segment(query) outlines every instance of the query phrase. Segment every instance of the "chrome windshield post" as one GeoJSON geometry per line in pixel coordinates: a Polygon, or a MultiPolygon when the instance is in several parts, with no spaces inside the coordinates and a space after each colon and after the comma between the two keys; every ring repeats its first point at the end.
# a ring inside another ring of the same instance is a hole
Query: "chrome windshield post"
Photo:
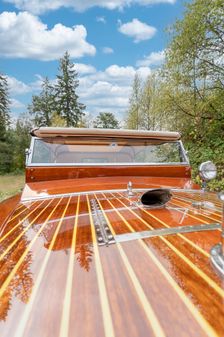
{"type": "Polygon", "coordinates": [[[219,193],[219,199],[221,200],[222,204],[222,213],[221,232],[221,242],[213,247],[212,246],[211,253],[211,261],[216,270],[217,270],[222,277],[224,277],[224,191],[219,193]]]}

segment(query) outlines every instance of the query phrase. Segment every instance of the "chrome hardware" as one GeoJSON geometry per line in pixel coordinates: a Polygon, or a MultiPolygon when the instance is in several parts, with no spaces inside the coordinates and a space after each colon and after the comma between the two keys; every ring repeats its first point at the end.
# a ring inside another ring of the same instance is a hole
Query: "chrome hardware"
{"type": "Polygon", "coordinates": [[[25,159],[26,157],[25,161],[26,167],[28,164],[29,158],[30,152],[31,154],[31,150],[28,148],[26,148],[25,151],[25,159]]]}
{"type": "Polygon", "coordinates": [[[221,242],[214,246],[212,248],[210,252],[211,254],[211,261],[216,270],[217,270],[222,277],[224,277],[224,191],[219,193],[219,199],[221,200],[222,204],[222,220],[221,229],[222,227],[221,236],[221,242]]]}
{"type": "Polygon", "coordinates": [[[217,169],[214,163],[210,161],[206,161],[208,162],[203,162],[199,167],[199,172],[200,178],[201,178],[203,182],[205,187],[207,182],[216,178],[217,173],[217,169]]]}
{"type": "Polygon", "coordinates": [[[202,209],[206,208],[205,194],[207,190],[207,183],[211,180],[215,178],[217,174],[217,170],[215,164],[210,161],[206,161],[208,162],[203,162],[199,167],[199,175],[202,181],[201,197],[201,201],[192,203],[192,206],[198,208],[198,209],[202,208],[202,209]]]}
{"type": "Polygon", "coordinates": [[[127,185],[127,193],[128,197],[130,197],[134,196],[133,190],[132,187],[132,183],[130,180],[127,185]]]}
{"type": "Polygon", "coordinates": [[[98,243],[98,245],[108,245],[114,243],[116,243],[112,234],[105,218],[102,211],[101,212],[100,206],[97,200],[95,199],[91,199],[90,201],[95,229],[98,243]]]}
{"type": "Polygon", "coordinates": [[[154,237],[170,235],[173,235],[181,233],[187,233],[205,231],[216,230],[220,228],[220,224],[216,223],[212,224],[195,225],[187,226],[181,226],[170,228],[164,228],[146,231],[130,233],[117,235],[114,236],[116,243],[121,242],[132,241],[130,240],[144,239],[154,237]]]}

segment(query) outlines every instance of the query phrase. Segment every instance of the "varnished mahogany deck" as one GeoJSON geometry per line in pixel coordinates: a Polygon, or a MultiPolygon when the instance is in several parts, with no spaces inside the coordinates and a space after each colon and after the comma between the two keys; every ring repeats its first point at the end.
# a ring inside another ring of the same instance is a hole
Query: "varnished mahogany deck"
{"type": "Polygon", "coordinates": [[[221,210],[219,200],[213,199],[216,209],[198,210],[192,207],[192,201],[199,198],[198,194],[176,193],[165,209],[150,210],[131,206],[126,194],[115,192],[61,197],[18,204],[14,212],[0,230],[0,337],[56,337],[79,337],[154,336],[158,337],[169,336],[224,336],[224,285],[210,265],[209,252],[212,246],[220,241],[221,230],[183,234],[139,240],[99,247],[96,242],[96,237],[90,207],[90,200],[96,197],[113,234],[119,234],[168,227],[216,223],[221,221],[221,210]]]}

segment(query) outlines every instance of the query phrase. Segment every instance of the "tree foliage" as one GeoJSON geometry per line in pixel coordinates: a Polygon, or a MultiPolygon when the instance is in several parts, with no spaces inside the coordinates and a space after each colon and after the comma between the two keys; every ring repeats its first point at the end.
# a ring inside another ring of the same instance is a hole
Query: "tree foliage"
{"type": "Polygon", "coordinates": [[[157,71],[147,77],[145,83],[138,74],[135,76],[132,87],[132,92],[131,96],[129,100],[129,105],[126,122],[126,127],[132,129],[156,130],[160,130],[166,128],[168,124],[168,118],[166,110],[165,105],[164,97],[161,95],[161,91],[165,92],[165,84],[164,84],[159,71],[157,71]]]}
{"type": "Polygon", "coordinates": [[[224,149],[224,62],[224,3],[220,0],[194,0],[186,6],[186,10],[183,19],[176,21],[175,25],[171,28],[170,43],[167,49],[165,63],[161,71],[149,76],[145,84],[134,80],[127,121],[127,127],[147,129],[164,129],[177,130],[182,133],[184,142],[188,150],[195,175],[199,164],[203,161],[213,160],[218,168],[218,180],[210,184],[214,187],[224,187],[224,159],[223,155],[224,149]],[[138,116],[136,120],[136,110],[138,116]]]}
{"type": "Polygon", "coordinates": [[[14,148],[13,157],[13,170],[20,171],[24,169],[25,167],[25,151],[30,145],[30,141],[31,137],[30,136],[30,132],[32,128],[32,125],[30,121],[27,117],[26,115],[21,115],[17,120],[16,124],[16,128],[12,131],[14,139],[13,140],[14,145],[13,150],[14,148]]]}
{"type": "Polygon", "coordinates": [[[8,89],[8,85],[6,77],[1,74],[0,75],[0,173],[5,172],[9,172],[11,167],[13,152],[12,154],[12,149],[9,143],[9,139],[7,131],[10,123],[10,115],[9,102],[10,104],[8,89]]]}
{"type": "Polygon", "coordinates": [[[52,118],[56,110],[55,100],[54,89],[53,85],[51,85],[49,80],[47,77],[43,80],[42,85],[42,90],[39,95],[33,95],[32,100],[32,104],[29,105],[28,108],[29,113],[34,116],[34,122],[36,126],[51,126],[52,122],[52,118]]]}
{"type": "Polygon", "coordinates": [[[126,124],[127,128],[132,129],[139,129],[141,124],[141,97],[142,93],[141,80],[138,74],[136,72],[133,83],[132,87],[132,91],[131,95],[129,99],[129,106],[127,115],[126,124]]]}
{"type": "Polygon", "coordinates": [[[85,105],[78,101],[79,98],[77,94],[77,90],[79,83],[78,78],[78,74],[75,69],[74,64],[70,61],[70,57],[67,51],[62,59],[60,59],[59,71],[59,75],[57,75],[57,83],[55,87],[55,95],[57,110],[58,115],[65,119],[67,126],[77,127],[82,119],[83,114],[84,116],[85,105]]]}
{"type": "Polygon", "coordinates": [[[223,1],[217,0],[195,0],[187,6],[184,19],[176,22],[171,42],[167,52],[167,60],[164,67],[164,77],[166,81],[171,87],[168,95],[169,105],[175,109],[176,113],[177,126],[184,136],[185,141],[190,151],[192,162],[196,168],[200,162],[209,159],[217,163],[219,175],[218,178],[224,181],[224,174],[223,170],[224,164],[223,152],[224,124],[224,57],[224,5],[223,1]]]}
{"type": "Polygon", "coordinates": [[[77,89],[79,84],[78,77],[78,73],[76,72],[74,64],[70,61],[70,57],[67,51],[64,56],[60,59],[59,66],[59,72],[56,83],[52,84],[46,76],[42,83],[42,89],[39,95],[33,95],[32,99],[32,103],[28,106],[28,110],[31,115],[36,126],[72,126],[79,127],[84,115],[85,106],[78,101],[77,89]]]}
{"type": "Polygon", "coordinates": [[[119,127],[119,122],[116,118],[113,113],[107,112],[101,112],[95,119],[93,122],[94,128],[101,128],[118,129],[119,127]]]}
{"type": "Polygon", "coordinates": [[[10,101],[9,100],[8,85],[6,77],[1,74],[0,75],[0,141],[3,141],[5,136],[6,130],[9,125],[10,121],[10,112],[9,105],[10,101]]]}
{"type": "Polygon", "coordinates": [[[224,61],[223,57],[224,49],[224,7],[223,2],[216,0],[212,1],[206,0],[195,0],[188,6],[183,20],[177,21],[174,27],[174,34],[169,48],[167,52],[167,61],[164,68],[165,81],[171,83],[172,89],[169,94],[170,101],[178,110],[180,116],[184,116],[187,122],[189,139],[193,137],[198,140],[202,140],[207,137],[210,130],[210,124],[215,125],[219,124],[224,125],[224,113],[222,108],[224,101],[224,61]]]}

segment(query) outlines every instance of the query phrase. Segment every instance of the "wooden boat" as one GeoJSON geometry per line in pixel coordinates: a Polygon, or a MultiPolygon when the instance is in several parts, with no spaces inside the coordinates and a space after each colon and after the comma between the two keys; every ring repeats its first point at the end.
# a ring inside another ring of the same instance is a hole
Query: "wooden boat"
{"type": "Polygon", "coordinates": [[[22,194],[0,203],[0,337],[67,337],[71,337],[162,336],[224,336],[224,281],[211,262],[211,248],[221,241],[221,202],[215,194],[204,192],[191,181],[191,168],[178,133],[117,130],[96,130],[48,128],[32,130],[32,140],[27,160],[26,183],[22,194]],[[163,192],[168,190],[171,195],[165,203],[160,197],[149,205],[144,205],[141,198],[144,193],[155,189],[163,192]]]}

